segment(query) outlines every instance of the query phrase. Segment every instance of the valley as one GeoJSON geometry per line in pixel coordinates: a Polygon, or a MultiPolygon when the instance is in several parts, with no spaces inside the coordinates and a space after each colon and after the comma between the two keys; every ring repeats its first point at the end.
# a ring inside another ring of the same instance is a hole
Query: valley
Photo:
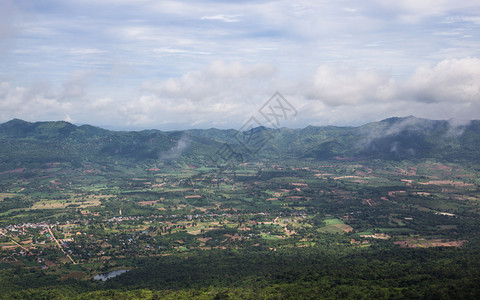
{"type": "MultiPolygon", "coordinates": [[[[305,156],[301,159],[282,157],[265,157],[269,150],[256,156],[246,156],[240,161],[230,160],[219,164],[218,160],[204,159],[215,149],[205,152],[187,152],[172,159],[139,159],[134,152],[129,159],[117,154],[94,160],[85,155],[80,161],[77,157],[57,161],[46,158],[3,163],[0,175],[0,276],[5,297],[37,297],[45,289],[60,297],[73,297],[72,291],[79,291],[78,297],[98,297],[107,291],[128,298],[143,298],[142,293],[161,298],[212,296],[241,294],[247,298],[292,296],[293,291],[307,297],[323,284],[327,295],[335,295],[343,290],[369,297],[374,292],[386,296],[422,295],[441,283],[451,289],[439,291],[447,295],[457,289],[458,281],[438,277],[438,267],[466,283],[475,281],[479,244],[480,180],[478,162],[451,161],[435,158],[385,159],[334,154],[326,160],[305,156]],[[385,272],[392,263],[396,280],[378,281],[372,277],[361,279],[351,268],[372,268],[372,274],[385,272]],[[93,277],[117,270],[130,270],[104,282],[93,277]],[[427,276],[414,286],[406,285],[409,276],[427,276]],[[343,269],[348,282],[339,282],[338,268],[343,269]],[[256,282],[254,291],[245,288],[269,273],[266,280],[256,282]],[[413,264],[419,265],[406,273],[402,269],[413,264]],[[468,260],[469,265],[459,264],[457,260],[468,260]],[[362,288],[367,281],[371,288],[367,291],[362,288]],[[287,274],[298,274],[287,280],[287,274]],[[259,259],[264,262],[253,268],[259,259]],[[126,287],[132,292],[121,292],[126,287]]],[[[19,142],[11,138],[10,144],[19,142]]]]}

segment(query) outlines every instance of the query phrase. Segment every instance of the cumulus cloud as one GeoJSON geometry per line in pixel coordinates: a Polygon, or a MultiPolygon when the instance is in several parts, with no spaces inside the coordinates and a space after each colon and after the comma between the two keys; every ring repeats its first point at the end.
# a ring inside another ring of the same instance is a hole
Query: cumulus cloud
{"type": "Polygon", "coordinates": [[[476,58],[466,58],[462,59],[458,59],[444,60],[440,62],[433,67],[419,67],[407,81],[405,85],[405,90],[415,101],[432,102],[480,102],[480,59],[476,58]]]}
{"type": "Polygon", "coordinates": [[[320,65],[312,75],[292,81],[282,81],[273,67],[265,64],[248,65],[237,63],[214,62],[201,70],[188,72],[181,76],[165,80],[145,82],[142,87],[143,95],[122,107],[121,111],[131,124],[153,124],[160,119],[163,123],[174,122],[187,123],[192,126],[209,127],[234,127],[250,116],[277,90],[283,93],[299,112],[299,116],[292,126],[336,124],[344,125],[359,124],[388,117],[414,115],[420,117],[436,119],[449,119],[454,118],[467,119],[478,118],[478,114],[471,110],[478,105],[478,58],[466,58],[457,60],[444,60],[431,67],[420,67],[404,80],[395,80],[391,74],[370,69],[362,69],[345,66],[335,66],[330,64],[320,65]]]}
{"type": "MultiPolygon", "coordinates": [[[[286,80],[281,78],[275,68],[268,64],[252,64],[213,62],[202,69],[187,72],[182,75],[162,80],[146,81],[139,88],[139,96],[119,100],[112,94],[91,94],[88,89],[96,74],[91,71],[75,71],[61,84],[54,85],[46,81],[27,86],[16,85],[8,81],[0,81],[0,120],[4,121],[16,117],[32,120],[51,120],[68,118],[83,123],[91,123],[95,125],[120,124],[132,128],[162,128],[177,129],[193,127],[200,128],[216,127],[225,128],[240,128],[244,121],[257,113],[259,108],[268,100],[275,91],[282,93],[298,112],[297,118],[284,126],[300,127],[310,125],[356,125],[393,116],[414,116],[435,119],[452,119],[452,124],[456,124],[461,120],[477,119],[480,106],[480,61],[477,57],[441,61],[436,64],[419,68],[403,81],[396,80],[388,73],[374,70],[324,64],[302,78],[286,80]]],[[[456,134],[462,127],[453,125],[452,134],[456,134]]],[[[391,128],[381,134],[391,134],[395,130],[391,128]]]]}
{"type": "MultiPolygon", "coordinates": [[[[464,58],[462,59],[451,59],[441,61],[433,66],[425,66],[417,68],[412,75],[402,81],[396,80],[389,74],[384,74],[374,70],[361,70],[350,68],[326,65],[320,66],[314,75],[305,95],[307,99],[319,100],[325,105],[333,107],[340,106],[354,107],[364,104],[387,104],[393,107],[394,103],[403,102],[413,108],[423,104],[426,108],[428,104],[445,103],[452,105],[449,113],[453,113],[457,109],[464,109],[469,106],[476,106],[480,104],[480,58],[464,58]]],[[[412,110],[412,114],[419,113],[412,110]]]]}
{"type": "Polygon", "coordinates": [[[332,106],[343,105],[354,105],[363,101],[386,100],[390,99],[396,94],[396,85],[394,79],[375,71],[368,71],[345,67],[335,67],[328,65],[322,65],[317,70],[314,76],[310,92],[307,95],[307,97],[320,100],[325,103],[332,106]]]}
{"type": "Polygon", "coordinates": [[[201,70],[187,72],[181,76],[164,80],[148,81],[141,86],[142,94],[137,100],[125,104],[120,110],[127,120],[133,124],[139,124],[143,123],[154,124],[161,118],[164,122],[185,122],[192,125],[217,126],[230,123],[234,120],[238,123],[247,118],[249,113],[260,107],[261,101],[266,101],[272,90],[275,68],[267,64],[260,64],[248,65],[235,62],[231,63],[216,61],[201,70]]]}
{"type": "Polygon", "coordinates": [[[190,99],[198,101],[223,96],[246,93],[249,90],[247,86],[249,84],[256,86],[255,82],[259,80],[268,80],[276,70],[273,66],[266,64],[245,65],[237,62],[228,64],[222,61],[217,61],[212,63],[204,70],[188,72],[180,77],[174,78],[159,82],[152,81],[146,82],[143,86],[144,91],[150,91],[160,96],[165,96],[175,98],[181,98],[190,99]],[[243,89],[235,89],[239,87],[243,89]]]}
{"type": "MultiPolygon", "coordinates": [[[[433,119],[453,119],[452,124],[457,123],[461,120],[479,119],[480,103],[480,67],[478,58],[465,58],[444,60],[430,66],[419,67],[403,80],[395,80],[391,75],[373,70],[364,70],[322,64],[304,87],[306,92],[300,96],[311,101],[303,102],[301,118],[308,119],[310,124],[322,125],[329,124],[348,125],[365,123],[365,120],[373,121],[394,116],[404,116],[413,115],[419,117],[433,119]]],[[[452,133],[462,130],[460,126],[452,126],[452,133]]]]}
{"type": "Polygon", "coordinates": [[[71,108],[71,104],[68,102],[61,102],[59,99],[55,98],[56,93],[53,92],[48,84],[42,83],[38,83],[28,88],[11,85],[9,82],[2,82],[0,85],[0,118],[5,121],[14,117],[23,118],[28,120],[63,119],[65,112],[71,108]]]}
{"type": "Polygon", "coordinates": [[[89,80],[93,73],[89,71],[79,71],[72,73],[61,85],[55,85],[48,81],[38,81],[27,86],[20,86],[8,81],[0,82],[0,120],[5,121],[14,118],[20,118],[33,121],[38,120],[61,120],[65,119],[76,120],[76,116],[87,115],[93,111],[97,114],[103,109],[108,108],[110,111],[112,102],[107,98],[89,99],[86,89],[89,80]]]}

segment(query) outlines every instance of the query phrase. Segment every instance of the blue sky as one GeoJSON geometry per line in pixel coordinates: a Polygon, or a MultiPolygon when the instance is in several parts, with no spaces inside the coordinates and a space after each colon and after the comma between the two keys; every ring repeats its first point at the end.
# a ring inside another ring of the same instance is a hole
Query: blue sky
{"type": "Polygon", "coordinates": [[[299,113],[294,117],[284,121],[283,126],[296,128],[311,125],[359,125],[393,116],[414,116],[435,119],[454,119],[459,122],[480,118],[480,1],[416,0],[395,1],[383,0],[349,1],[237,1],[61,0],[0,0],[0,122],[20,118],[31,121],[62,120],[118,129],[240,128],[252,115],[260,120],[259,109],[278,90],[299,113]]]}

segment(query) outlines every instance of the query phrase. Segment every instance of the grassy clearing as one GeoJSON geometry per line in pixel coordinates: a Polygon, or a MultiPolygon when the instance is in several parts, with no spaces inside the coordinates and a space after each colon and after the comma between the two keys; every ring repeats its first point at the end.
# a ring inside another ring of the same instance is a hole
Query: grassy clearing
{"type": "Polygon", "coordinates": [[[270,240],[276,240],[281,239],[281,237],[273,235],[267,234],[262,234],[259,236],[263,239],[270,240]]]}
{"type": "Polygon", "coordinates": [[[96,196],[94,197],[88,197],[85,201],[79,202],[63,200],[51,200],[43,199],[39,201],[34,203],[30,210],[49,209],[62,209],[66,208],[70,205],[74,204],[78,205],[78,208],[84,208],[93,206],[97,206],[101,205],[100,199],[108,196],[96,196]]]}
{"type": "MultiPolygon", "coordinates": [[[[10,214],[11,213],[17,212],[20,211],[28,209],[26,208],[14,208],[16,209],[11,209],[2,213],[0,213],[0,216],[6,216],[10,214]]],[[[24,216],[22,215],[17,215],[17,217],[24,216]]]]}
{"type": "Polygon", "coordinates": [[[18,196],[18,194],[12,193],[0,193],[0,201],[2,201],[6,198],[10,198],[13,197],[18,196]]]}
{"type": "Polygon", "coordinates": [[[406,232],[404,233],[412,232],[413,230],[409,228],[378,228],[377,230],[381,232],[392,232],[399,233],[406,232]]]}
{"type": "Polygon", "coordinates": [[[318,229],[319,232],[326,233],[334,233],[332,234],[339,233],[343,233],[352,231],[353,229],[352,227],[346,224],[341,220],[336,218],[331,218],[333,219],[327,219],[324,221],[326,225],[318,229]]]}
{"type": "Polygon", "coordinates": [[[330,226],[326,226],[318,229],[318,232],[325,233],[331,233],[333,234],[340,233],[338,234],[343,233],[346,231],[336,226],[338,225],[334,225],[330,226]]]}
{"type": "Polygon", "coordinates": [[[343,224],[344,224],[342,220],[335,218],[331,219],[328,219],[324,220],[326,226],[332,225],[343,224]]]}
{"type": "Polygon", "coordinates": [[[65,208],[68,204],[72,204],[70,203],[66,203],[65,201],[53,200],[41,200],[37,202],[31,207],[32,210],[41,209],[60,209],[65,208]]]}
{"type": "Polygon", "coordinates": [[[371,235],[374,233],[371,231],[362,231],[364,232],[359,232],[356,234],[361,235],[371,235]]]}

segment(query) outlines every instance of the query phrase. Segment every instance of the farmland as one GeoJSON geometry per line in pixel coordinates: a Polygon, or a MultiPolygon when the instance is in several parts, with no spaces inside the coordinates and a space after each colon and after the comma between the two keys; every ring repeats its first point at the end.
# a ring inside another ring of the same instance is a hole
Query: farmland
{"type": "MultiPolygon", "coordinates": [[[[327,163],[316,162],[273,164],[266,162],[247,164],[219,175],[214,168],[185,166],[173,173],[164,164],[147,165],[130,176],[117,177],[110,175],[121,171],[115,169],[97,174],[94,185],[85,185],[91,165],[75,169],[67,164],[59,163],[53,171],[49,164],[31,171],[26,168],[20,172],[3,174],[1,199],[2,215],[1,259],[4,267],[24,265],[61,278],[89,282],[97,274],[118,269],[135,269],[139,259],[194,253],[198,251],[265,249],[276,252],[294,248],[312,247],[316,249],[330,243],[341,244],[345,251],[359,251],[376,245],[393,249],[443,247],[462,248],[479,243],[472,216],[478,215],[479,209],[477,169],[456,164],[440,164],[430,161],[415,164],[406,162],[383,164],[364,161],[353,162],[332,161],[327,163]],[[49,174],[48,180],[31,173],[49,174]],[[10,206],[11,199],[18,199],[14,206],[10,206]],[[54,237],[61,243],[56,244],[54,237]]],[[[106,166],[95,166],[102,170],[106,166]]]]}

